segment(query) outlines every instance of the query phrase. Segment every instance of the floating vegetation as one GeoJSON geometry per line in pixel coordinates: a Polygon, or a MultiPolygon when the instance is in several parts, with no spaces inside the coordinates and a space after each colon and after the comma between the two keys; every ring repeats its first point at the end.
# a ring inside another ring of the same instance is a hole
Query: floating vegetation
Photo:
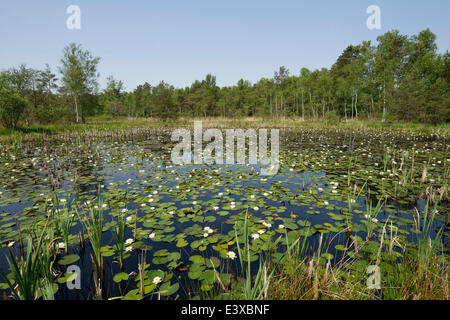
{"type": "Polygon", "coordinates": [[[170,160],[170,132],[164,128],[110,133],[106,131],[62,135],[0,146],[0,256],[0,291],[5,299],[184,299],[193,298],[250,299],[344,299],[398,299],[429,298],[448,299],[450,146],[447,132],[391,129],[324,128],[320,129],[285,129],[281,131],[280,170],[275,176],[261,176],[252,164],[220,165],[212,163],[197,165],[174,165],[170,160]],[[381,271],[381,288],[374,290],[366,286],[368,266],[377,265],[381,271]],[[79,281],[80,287],[71,290],[69,284],[79,281]],[[74,266],[79,267],[80,274],[69,270],[74,266]]]}

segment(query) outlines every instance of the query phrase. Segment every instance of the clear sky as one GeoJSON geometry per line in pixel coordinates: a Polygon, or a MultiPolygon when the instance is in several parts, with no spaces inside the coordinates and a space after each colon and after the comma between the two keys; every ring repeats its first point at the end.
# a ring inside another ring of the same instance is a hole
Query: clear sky
{"type": "Polygon", "coordinates": [[[30,67],[43,69],[47,62],[56,73],[64,46],[71,42],[80,43],[95,55],[101,57],[99,67],[101,87],[105,84],[108,74],[123,81],[128,91],[146,81],[155,86],[161,79],[177,87],[189,86],[194,80],[202,80],[208,72],[216,75],[218,86],[234,85],[241,77],[254,83],[262,77],[272,77],[274,71],[282,65],[286,66],[292,74],[298,74],[301,67],[313,69],[331,66],[348,44],[358,44],[364,40],[375,41],[377,36],[392,29],[399,29],[402,34],[413,35],[428,27],[436,34],[439,51],[444,52],[450,48],[450,0],[316,0],[312,1],[262,0],[166,0],[162,1],[142,0],[27,0],[0,0],[0,70],[25,63],[30,67]],[[73,3],[81,8],[81,30],[69,30],[66,26],[66,8],[73,3]],[[378,5],[381,9],[381,30],[370,30],[365,26],[368,15],[365,11],[369,5],[378,5]]]}

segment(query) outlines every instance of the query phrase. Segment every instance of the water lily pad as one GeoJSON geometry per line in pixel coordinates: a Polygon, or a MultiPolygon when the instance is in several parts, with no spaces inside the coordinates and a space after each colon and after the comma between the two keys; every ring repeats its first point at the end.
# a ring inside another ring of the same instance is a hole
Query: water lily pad
{"type": "Polygon", "coordinates": [[[127,281],[129,277],[130,276],[126,273],[122,272],[117,274],[113,277],[113,281],[117,283],[118,283],[122,281],[127,281]]]}
{"type": "Polygon", "coordinates": [[[178,291],[179,287],[179,283],[175,283],[172,285],[171,286],[170,282],[166,282],[162,284],[159,290],[159,293],[164,296],[168,296],[173,294],[178,291]]]}
{"type": "Polygon", "coordinates": [[[73,254],[71,255],[67,255],[63,257],[63,258],[58,261],[58,264],[63,265],[65,265],[72,264],[76,262],[81,258],[77,255],[73,254]]]}

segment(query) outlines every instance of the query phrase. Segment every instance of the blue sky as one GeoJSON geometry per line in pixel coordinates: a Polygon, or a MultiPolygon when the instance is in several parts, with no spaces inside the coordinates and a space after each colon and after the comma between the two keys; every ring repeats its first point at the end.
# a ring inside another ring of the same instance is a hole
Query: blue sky
{"type": "Polygon", "coordinates": [[[225,1],[203,0],[166,0],[162,1],[140,0],[42,0],[38,1],[2,0],[0,4],[0,70],[24,63],[33,68],[43,68],[47,62],[55,72],[65,45],[71,42],[80,43],[95,55],[101,57],[99,67],[101,87],[105,84],[108,74],[124,81],[127,91],[146,81],[154,85],[163,80],[177,87],[189,86],[195,79],[202,80],[208,72],[217,76],[217,85],[234,85],[241,77],[253,83],[263,77],[272,77],[274,71],[282,65],[286,66],[292,74],[298,74],[301,66],[312,69],[331,66],[347,45],[369,40],[375,41],[377,36],[389,30],[399,29],[402,34],[413,35],[428,27],[436,34],[439,51],[444,52],[450,48],[450,0],[417,1],[413,0],[335,0],[295,1],[231,0],[225,1]],[[73,3],[81,8],[81,30],[70,30],[66,28],[66,8],[73,3]],[[366,28],[367,7],[373,4],[381,7],[381,30],[370,30],[366,28]]]}

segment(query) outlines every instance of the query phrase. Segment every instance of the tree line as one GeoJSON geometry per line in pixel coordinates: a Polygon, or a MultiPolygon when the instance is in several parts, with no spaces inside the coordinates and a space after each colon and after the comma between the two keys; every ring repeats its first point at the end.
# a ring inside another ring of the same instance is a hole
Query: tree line
{"type": "Polygon", "coordinates": [[[253,84],[241,78],[235,86],[217,87],[215,75],[207,74],[204,80],[196,80],[189,87],[177,88],[163,81],[154,86],[146,82],[131,91],[126,91],[123,82],[109,76],[105,90],[99,90],[97,67],[100,59],[78,44],[71,43],[64,49],[57,76],[47,64],[45,70],[36,70],[23,65],[0,72],[0,122],[5,128],[35,123],[72,122],[83,122],[87,117],[99,115],[160,118],[165,120],[178,117],[252,117],[276,118],[297,117],[307,120],[328,120],[337,121],[360,118],[438,123],[450,122],[450,63],[448,50],[443,54],[437,53],[436,37],[428,28],[413,36],[401,35],[398,30],[389,31],[378,37],[375,44],[365,41],[357,45],[348,45],[330,69],[310,70],[304,67],[296,74],[291,74],[289,70],[281,65],[272,78],[263,78],[253,84]]]}

